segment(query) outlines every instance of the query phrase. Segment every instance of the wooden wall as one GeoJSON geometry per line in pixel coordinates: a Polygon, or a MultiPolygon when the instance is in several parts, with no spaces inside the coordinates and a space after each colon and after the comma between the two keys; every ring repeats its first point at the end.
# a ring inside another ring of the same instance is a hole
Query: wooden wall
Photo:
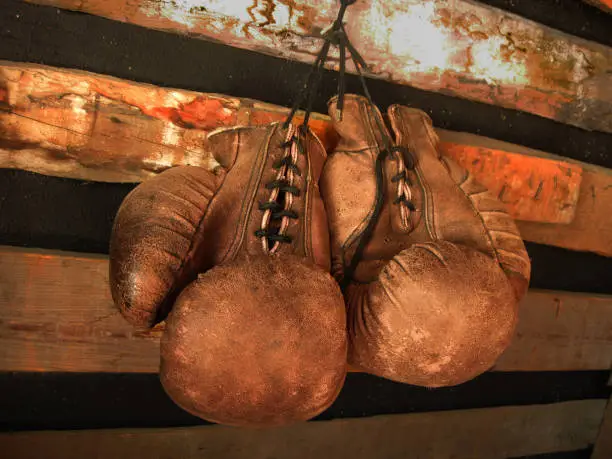
{"type": "MultiPolygon", "coordinates": [[[[110,226],[121,199],[136,183],[177,164],[212,165],[201,146],[206,133],[217,126],[266,122],[283,116],[318,45],[321,27],[334,15],[334,1],[321,0],[315,10],[304,1],[240,2],[225,3],[202,0],[99,1],[39,0],[27,2],[5,0],[0,11],[0,197],[0,445],[12,457],[335,457],[509,458],[514,457],[610,457],[608,383],[612,358],[612,148],[612,100],[609,77],[612,66],[612,16],[576,1],[565,0],[545,7],[523,2],[490,1],[358,3],[348,29],[372,65],[370,89],[382,108],[394,102],[418,106],[432,114],[445,153],[462,161],[499,193],[518,222],[534,265],[532,288],[521,307],[521,322],[513,343],[493,371],[455,389],[423,390],[360,374],[351,374],[338,401],[316,421],[273,431],[249,431],[208,425],[179,410],[166,398],[157,381],[158,340],[163,326],[146,334],[130,329],[114,311],[108,294],[106,253],[110,226]],[[413,34],[424,30],[438,38],[448,60],[427,66],[413,34]],[[388,15],[372,30],[371,23],[386,7],[388,15]],[[403,34],[399,49],[385,32],[403,34]],[[87,15],[65,11],[48,5],[82,11],[87,15]],[[471,65],[461,57],[476,56],[471,65]]],[[[314,117],[314,127],[330,148],[336,140],[324,113],[314,117]]],[[[335,74],[326,73],[316,107],[321,111],[336,88],[335,74]]],[[[354,77],[348,78],[349,90],[359,89],[354,77]]]]}

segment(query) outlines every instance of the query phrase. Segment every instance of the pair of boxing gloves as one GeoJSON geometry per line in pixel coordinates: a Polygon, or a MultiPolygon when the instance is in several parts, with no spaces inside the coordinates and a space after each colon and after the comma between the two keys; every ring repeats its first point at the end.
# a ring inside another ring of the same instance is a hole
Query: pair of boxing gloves
{"type": "Polygon", "coordinates": [[[206,420],[233,425],[277,425],[312,418],[331,405],[341,390],[349,364],[363,371],[400,382],[430,387],[460,384],[489,369],[510,342],[517,319],[517,306],[529,286],[530,262],[517,228],[499,201],[453,161],[441,155],[430,118],[422,111],[401,106],[390,107],[388,116],[392,132],[380,132],[385,125],[380,112],[359,96],[347,95],[341,118],[334,98],[330,103],[330,114],[340,141],[329,157],[313,132],[277,123],[255,127],[238,127],[212,132],[206,147],[220,165],[213,171],[189,166],[172,168],[138,186],[126,197],[117,215],[111,239],[110,285],[115,303],[132,325],[148,327],[167,319],[161,345],[161,381],[167,393],[180,407],[206,420]],[[381,156],[385,137],[394,139],[394,147],[381,156]],[[366,230],[370,232],[366,245],[358,248],[366,230]],[[376,211],[376,226],[366,229],[376,211]],[[360,262],[351,265],[358,249],[360,262]]]}

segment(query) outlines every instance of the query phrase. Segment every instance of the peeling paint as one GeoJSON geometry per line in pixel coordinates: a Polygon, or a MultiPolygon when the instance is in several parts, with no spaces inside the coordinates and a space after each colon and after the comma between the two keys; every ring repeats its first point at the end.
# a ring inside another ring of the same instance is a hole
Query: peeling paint
{"type": "MultiPolygon", "coordinates": [[[[173,123],[167,123],[164,127],[162,131],[162,142],[166,145],[174,146],[178,146],[182,133],[182,129],[177,126],[173,123]]],[[[171,160],[169,160],[167,166],[171,167],[173,164],[171,160]]]]}
{"type": "MultiPolygon", "coordinates": [[[[305,18],[304,9],[297,9],[291,1],[253,0],[144,0],[140,5],[140,11],[147,16],[152,18],[161,17],[181,24],[190,29],[194,29],[204,18],[211,28],[223,33],[223,28],[230,24],[275,29],[279,30],[293,28],[299,28],[305,18]]],[[[234,27],[234,32],[244,36],[249,35],[243,27],[234,27]]]]}
{"type": "MultiPolygon", "coordinates": [[[[370,76],[423,89],[528,112],[585,128],[612,132],[612,91],[609,86],[593,88],[590,83],[612,73],[612,49],[571,36],[498,9],[469,0],[359,0],[347,11],[346,25],[350,38],[369,64],[370,76]]],[[[321,32],[333,22],[339,5],[336,0],[89,0],[27,0],[34,3],[42,2],[108,17],[113,19],[212,40],[233,46],[304,62],[313,62],[321,44],[321,32]]],[[[336,67],[338,54],[333,49],[330,67],[336,67]]]]}

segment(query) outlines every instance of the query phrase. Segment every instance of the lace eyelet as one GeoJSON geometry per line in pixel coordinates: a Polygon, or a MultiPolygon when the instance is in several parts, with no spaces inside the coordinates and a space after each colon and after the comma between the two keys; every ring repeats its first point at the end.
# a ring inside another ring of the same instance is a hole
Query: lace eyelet
{"type": "Polygon", "coordinates": [[[269,202],[259,203],[259,210],[264,212],[261,228],[255,231],[255,236],[262,239],[264,251],[271,253],[278,249],[280,243],[292,243],[292,238],[284,233],[288,228],[289,220],[299,219],[299,215],[291,207],[294,197],[299,197],[301,193],[299,188],[293,184],[293,176],[301,176],[301,171],[296,163],[298,154],[303,153],[299,137],[295,135],[295,128],[290,125],[287,140],[281,143],[280,147],[287,150],[284,156],[272,165],[273,169],[278,170],[277,178],[266,184],[265,188],[272,191],[269,202]]]}

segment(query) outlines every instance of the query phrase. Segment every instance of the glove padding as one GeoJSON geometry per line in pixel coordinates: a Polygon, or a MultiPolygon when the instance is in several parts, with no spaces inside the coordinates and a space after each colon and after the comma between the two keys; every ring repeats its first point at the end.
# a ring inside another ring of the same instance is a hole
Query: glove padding
{"type": "Polygon", "coordinates": [[[347,346],[344,303],[341,292],[329,272],[329,241],[327,221],[317,185],[326,151],[313,134],[274,124],[262,127],[246,127],[219,131],[209,135],[208,148],[220,165],[214,174],[199,167],[176,167],[140,184],[123,202],[116,219],[111,240],[110,281],[113,298],[125,317],[136,326],[151,326],[168,316],[161,347],[161,382],[173,401],[188,411],[207,420],[234,425],[277,425],[311,418],[327,408],[337,396],[345,378],[347,346]]]}
{"type": "MultiPolygon", "coordinates": [[[[499,201],[452,160],[440,155],[430,119],[422,111],[394,105],[388,112],[397,146],[383,156],[384,202],[374,230],[345,292],[348,307],[349,363],[368,372],[397,381],[431,387],[458,384],[474,377],[490,368],[511,340],[517,319],[518,303],[527,290],[530,268],[530,262],[516,226],[499,201]]],[[[347,95],[341,121],[333,98],[330,104],[330,113],[340,137],[339,144],[326,163],[321,180],[321,188],[330,223],[333,273],[342,282],[375,208],[376,188],[376,159],[384,144],[380,127],[385,124],[379,111],[371,108],[366,99],[347,95]]]]}

